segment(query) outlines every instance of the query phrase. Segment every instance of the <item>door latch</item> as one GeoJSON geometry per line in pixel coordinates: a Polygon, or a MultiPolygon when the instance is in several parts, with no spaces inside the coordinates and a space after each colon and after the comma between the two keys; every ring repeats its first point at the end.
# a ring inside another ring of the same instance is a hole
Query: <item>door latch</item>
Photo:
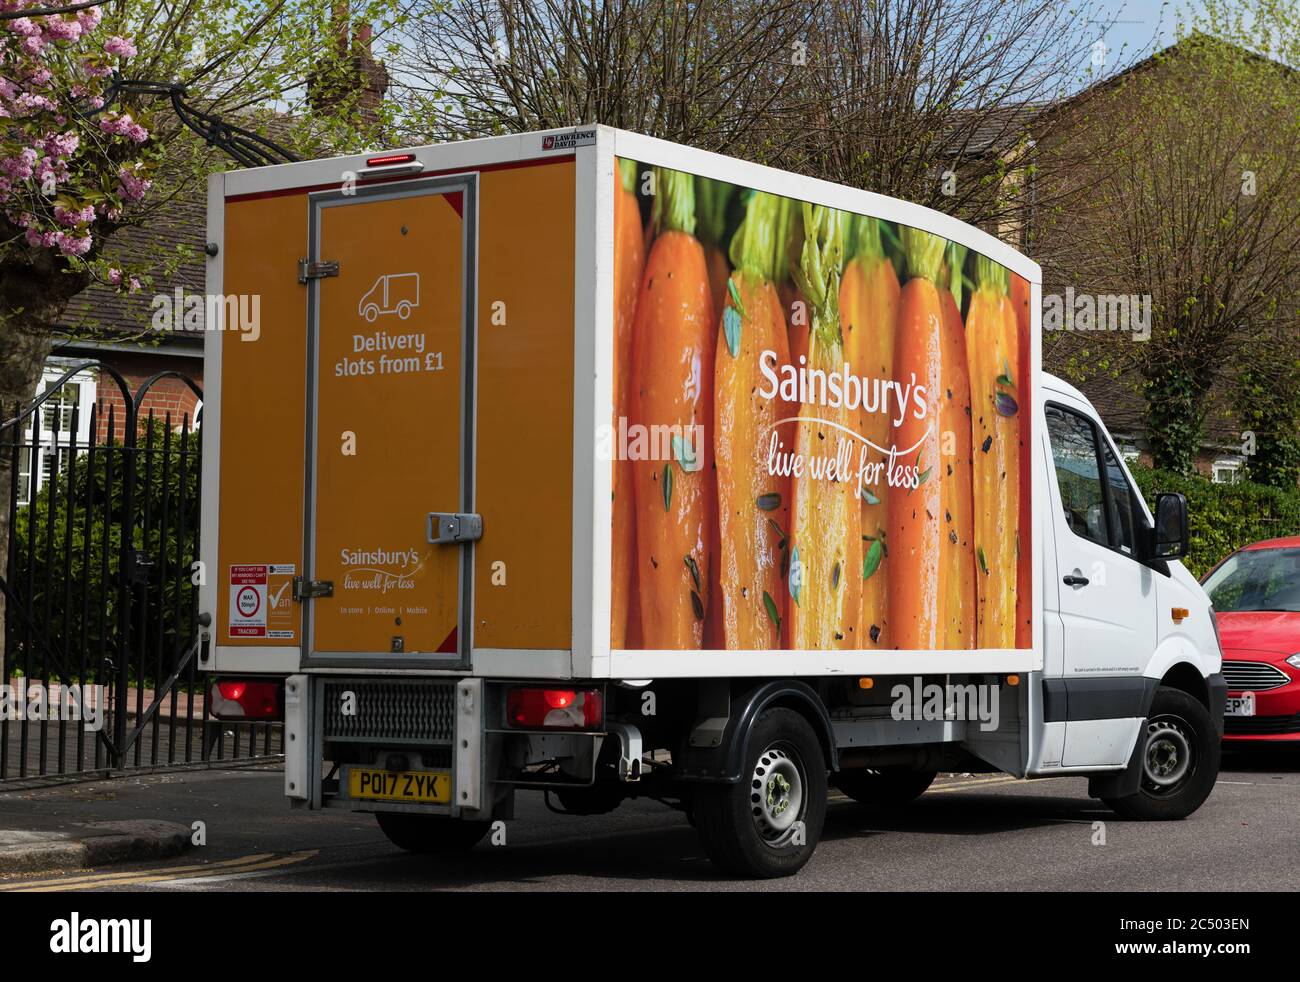
{"type": "Polygon", "coordinates": [[[292,581],[292,597],[294,601],[299,602],[314,598],[329,597],[333,595],[333,581],[323,580],[309,580],[302,577],[294,577],[292,581]]]}
{"type": "Polygon", "coordinates": [[[300,258],[298,262],[298,282],[305,285],[309,280],[339,276],[340,269],[338,261],[322,261],[312,262],[305,258],[300,258]]]}
{"type": "Polygon", "coordinates": [[[477,541],[483,536],[483,521],[481,515],[473,513],[427,513],[427,542],[435,544],[452,544],[477,541]]]}

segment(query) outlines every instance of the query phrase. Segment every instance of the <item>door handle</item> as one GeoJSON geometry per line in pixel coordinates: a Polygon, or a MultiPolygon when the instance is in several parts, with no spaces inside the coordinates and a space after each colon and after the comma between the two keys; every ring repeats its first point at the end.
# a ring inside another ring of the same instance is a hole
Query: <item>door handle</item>
{"type": "Polygon", "coordinates": [[[1069,574],[1063,577],[1063,583],[1069,586],[1087,586],[1090,582],[1088,578],[1081,575],[1069,574]]]}
{"type": "Polygon", "coordinates": [[[429,543],[445,545],[476,541],[482,538],[483,530],[483,521],[481,515],[473,513],[428,513],[426,520],[426,538],[429,543]]]}

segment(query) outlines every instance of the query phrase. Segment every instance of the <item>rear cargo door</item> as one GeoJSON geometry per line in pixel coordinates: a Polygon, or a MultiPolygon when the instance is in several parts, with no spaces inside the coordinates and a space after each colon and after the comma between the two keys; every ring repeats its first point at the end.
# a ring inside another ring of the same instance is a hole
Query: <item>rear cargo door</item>
{"type": "Polygon", "coordinates": [[[312,664],[468,666],[474,524],[472,448],[474,183],[457,177],[314,195],[310,228],[313,253],[302,271],[312,290],[305,572],[297,591],[304,605],[305,662],[312,664]]]}

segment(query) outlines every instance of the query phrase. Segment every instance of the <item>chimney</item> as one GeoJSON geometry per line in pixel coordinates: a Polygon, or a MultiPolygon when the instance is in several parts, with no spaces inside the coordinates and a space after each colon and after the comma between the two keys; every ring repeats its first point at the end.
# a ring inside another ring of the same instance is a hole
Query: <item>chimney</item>
{"type": "Polygon", "coordinates": [[[308,79],[308,97],[310,106],[317,111],[330,110],[345,101],[354,105],[360,121],[366,128],[378,125],[380,108],[391,78],[382,64],[372,54],[373,27],[369,24],[362,24],[353,29],[347,0],[337,0],[333,5],[333,23],[337,52],[335,63],[318,68],[308,79]]]}

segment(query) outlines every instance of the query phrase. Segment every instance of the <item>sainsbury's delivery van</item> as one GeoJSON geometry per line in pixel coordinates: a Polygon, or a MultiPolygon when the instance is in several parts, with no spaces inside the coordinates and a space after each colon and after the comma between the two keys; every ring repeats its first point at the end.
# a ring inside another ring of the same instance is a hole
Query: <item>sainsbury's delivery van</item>
{"type": "Polygon", "coordinates": [[[1186,500],[1160,494],[1149,511],[1098,415],[1077,389],[1040,371],[1040,268],[986,233],[920,206],[612,129],[590,127],[231,172],[210,179],[208,292],[261,298],[258,331],[215,324],[207,336],[201,611],[203,667],[216,673],[213,710],[226,718],[285,717],[285,792],[293,806],[372,812],[393,843],[423,853],[470,847],[512,813],[517,792],[544,790],[569,813],[605,813],[630,796],[653,796],[685,811],[717,865],[736,874],[770,876],[798,871],[818,844],[831,786],[864,803],[899,804],[922,794],[938,771],[1000,771],[1020,777],[1088,776],[1090,792],[1127,818],[1180,819],[1198,809],[1216,780],[1225,691],[1210,601],[1185,568],[1186,500]]]}

